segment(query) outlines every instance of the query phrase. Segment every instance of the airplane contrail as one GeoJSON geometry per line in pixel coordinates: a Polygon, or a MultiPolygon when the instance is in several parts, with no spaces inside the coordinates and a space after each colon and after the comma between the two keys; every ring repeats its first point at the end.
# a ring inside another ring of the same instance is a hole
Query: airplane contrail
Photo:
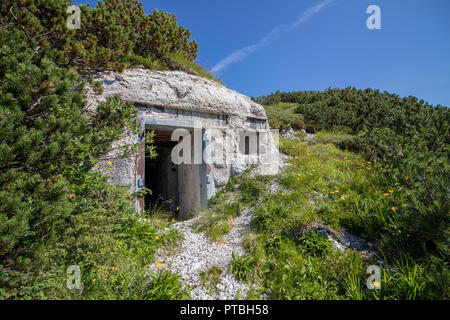
{"type": "Polygon", "coordinates": [[[273,41],[280,35],[282,31],[291,31],[297,28],[301,25],[307,22],[311,17],[319,12],[324,8],[335,1],[333,0],[324,0],[320,2],[320,3],[313,7],[311,7],[302,13],[297,20],[290,24],[285,24],[279,25],[266,35],[260,39],[257,43],[236,50],[217,63],[211,70],[212,74],[217,74],[221,71],[227,67],[232,64],[240,61],[244,59],[257,50],[268,45],[273,41]]]}

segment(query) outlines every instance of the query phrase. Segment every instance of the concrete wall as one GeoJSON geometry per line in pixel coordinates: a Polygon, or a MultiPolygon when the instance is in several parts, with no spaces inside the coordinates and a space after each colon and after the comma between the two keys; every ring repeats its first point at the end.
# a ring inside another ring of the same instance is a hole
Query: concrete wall
{"type": "MultiPolygon", "coordinates": [[[[216,192],[223,188],[231,177],[239,175],[252,166],[259,165],[260,174],[275,174],[278,169],[278,151],[277,146],[270,132],[267,121],[244,118],[236,116],[228,116],[171,109],[167,108],[137,105],[139,112],[138,117],[143,131],[157,128],[161,130],[173,130],[179,128],[185,128],[192,131],[196,128],[203,134],[207,128],[214,128],[221,132],[220,136],[208,137],[202,143],[202,148],[208,145],[211,147],[210,155],[213,162],[211,165],[178,165],[178,197],[180,205],[181,215],[190,215],[193,209],[207,205],[207,200],[214,196],[216,192]],[[246,155],[242,153],[242,143],[246,133],[253,132],[258,129],[258,141],[261,140],[264,145],[261,151],[266,153],[262,155],[252,154],[246,155]],[[263,157],[269,157],[265,164],[261,165],[257,162],[263,157]]],[[[118,165],[111,171],[111,181],[121,183],[128,183],[135,181],[134,188],[138,190],[143,187],[145,176],[139,168],[139,162],[142,167],[141,156],[137,155],[135,159],[131,158],[118,161],[118,165]]],[[[136,205],[137,210],[143,210],[143,201],[137,200],[136,205]]],[[[170,178],[171,174],[168,169],[167,179],[164,183],[170,183],[175,180],[170,178]]],[[[128,136],[123,139],[136,141],[140,137],[128,136]]],[[[172,186],[165,186],[173,195],[175,188],[172,184],[172,186]]],[[[167,169],[171,164],[166,162],[167,169]]]]}
{"type": "MultiPolygon", "coordinates": [[[[198,171],[198,180],[200,191],[200,198],[193,196],[185,201],[197,205],[199,200],[202,207],[219,190],[225,186],[229,178],[240,174],[253,165],[258,165],[258,160],[265,158],[263,166],[259,163],[258,174],[272,174],[278,171],[278,152],[276,142],[270,134],[266,144],[267,149],[264,155],[246,155],[238,152],[242,137],[241,130],[260,130],[259,141],[265,140],[261,132],[270,132],[264,108],[247,97],[222,85],[206,79],[178,71],[154,71],[138,67],[128,69],[121,72],[92,70],[90,75],[96,80],[102,82],[104,91],[100,92],[88,84],[85,96],[90,110],[95,111],[99,103],[113,96],[119,96],[122,100],[133,102],[139,111],[138,119],[142,128],[142,134],[127,133],[112,146],[117,150],[112,153],[98,165],[110,178],[111,183],[130,185],[130,192],[134,192],[144,187],[145,173],[144,140],[145,128],[159,126],[166,128],[195,128],[200,127],[207,132],[207,128],[216,128],[223,136],[228,129],[232,132],[225,140],[210,135],[203,143],[204,148],[213,147],[209,154],[213,161],[211,165],[206,164],[194,169],[183,169],[188,181],[197,181],[192,175],[198,171]],[[139,151],[126,159],[120,159],[120,146],[132,144],[139,142],[139,151]],[[114,166],[107,165],[108,159],[113,162],[114,166]]],[[[142,210],[144,205],[143,198],[138,198],[135,205],[137,210],[142,210]]],[[[174,190],[173,186],[167,185],[168,190],[174,190]]]]}

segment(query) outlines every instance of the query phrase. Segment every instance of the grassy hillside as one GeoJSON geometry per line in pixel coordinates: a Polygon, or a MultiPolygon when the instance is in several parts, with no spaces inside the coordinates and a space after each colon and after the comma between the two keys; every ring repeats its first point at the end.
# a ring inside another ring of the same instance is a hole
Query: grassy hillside
{"type": "Polygon", "coordinates": [[[324,130],[347,133],[346,137],[333,141],[338,147],[360,153],[368,161],[376,161],[380,166],[382,174],[394,186],[403,191],[403,206],[404,204],[402,239],[406,250],[417,256],[433,253],[445,258],[449,256],[448,238],[449,232],[449,200],[447,187],[449,183],[448,165],[449,145],[449,123],[450,111],[444,106],[432,106],[414,97],[401,98],[396,95],[369,89],[357,91],[354,87],[344,89],[330,89],[323,92],[305,92],[277,93],[254,100],[269,103],[268,110],[275,107],[274,103],[291,103],[298,104],[294,111],[292,106],[286,111],[301,116],[307,125],[314,127],[316,131],[324,130]]]}
{"type": "Polygon", "coordinates": [[[267,178],[250,179],[244,177],[239,183],[242,194],[237,202],[254,206],[256,212],[255,233],[249,235],[248,256],[237,262],[239,266],[248,265],[241,270],[259,270],[248,278],[259,285],[260,291],[254,294],[265,293],[280,299],[346,298],[419,299],[449,298],[449,248],[448,149],[449,134],[448,129],[449,111],[446,107],[430,105],[413,97],[401,98],[396,95],[370,90],[348,88],[314,92],[275,93],[253,100],[264,104],[271,124],[277,127],[293,125],[290,119],[299,118],[316,134],[312,142],[306,144],[301,141],[281,140],[281,150],[293,158],[288,168],[281,173],[279,180],[284,189],[274,193],[268,192],[271,180],[267,178]],[[377,245],[379,254],[389,265],[383,269],[382,290],[367,290],[363,281],[365,269],[372,261],[366,261],[356,252],[336,253],[324,239],[311,233],[311,227],[317,225],[336,230],[345,229],[354,234],[366,233],[377,245]],[[246,203],[245,199],[251,196],[258,197],[257,203],[246,203]]]}
{"type": "Polygon", "coordinates": [[[234,179],[211,202],[211,207],[197,223],[198,230],[206,232],[212,240],[219,241],[231,230],[232,222],[245,207],[254,210],[253,229],[243,242],[248,255],[232,260],[232,271],[242,281],[252,283],[258,288],[250,292],[247,298],[252,299],[267,295],[274,299],[434,299],[449,298],[449,280],[446,262],[437,256],[427,255],[418,258],[409,254],[402,240],[402,217],[408,209],[404,202],[404,191],[382,175],[382,166],[375,161],[368,161],[356,153],[341,150],[329,142],[347,138],[338,134],[329,134],[322,132],[309,142],[281,139],[281,151],[290,156],[289,165],[276,177],[252,177],[248,174],[234,179]],[[358,250],[341,251],[334,249],[330,241],[316,233],[317,227],[328,230],[331,235],[344,229],[355,235],[367,234],[367,241],[374,244],[376,256],[368,257],[358,250]],[[379,260],[384,260],[386,264],[382,269],[380,290],[369,290],[366,285],[367,269],[372,264],[379,265],[379,260]]]}

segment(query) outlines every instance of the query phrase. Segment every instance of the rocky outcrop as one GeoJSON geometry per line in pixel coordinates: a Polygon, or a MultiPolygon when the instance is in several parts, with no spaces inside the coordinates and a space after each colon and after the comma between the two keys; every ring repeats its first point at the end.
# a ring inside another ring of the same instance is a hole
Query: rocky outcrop
{"type": "Polygon", "coordinates": [[[183,110],[225,115],[236,115],[240,117],[250,117],[260,119],[267,119],[264,108],[247,97],[213,81],[179,71],[155,71],[142,68],[130,68],[121,73],[111,71],[95,72],[91,74],[95,81],[99,81],[103,84],[104,92],[100,94],[96,93],[94,89],[89,89],[87,97],[89,101],[96,102],[101,101],[112,95],[118,95],[124,100],[146,105],[159,106],[183,110]]]}

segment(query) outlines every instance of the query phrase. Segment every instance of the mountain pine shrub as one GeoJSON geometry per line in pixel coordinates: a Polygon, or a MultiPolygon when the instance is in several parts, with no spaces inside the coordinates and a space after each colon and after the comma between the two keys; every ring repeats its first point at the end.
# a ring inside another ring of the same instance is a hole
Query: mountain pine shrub
{"type": "MultiPolygon", "coordinates": [[[[151,224],[142,224],[131,205],[131,196],[126,188],[109,185],[104,176],[94,170],[95,166],[111,149],[111,144],[127,130],[137,133],[136,112],[134,105],[113,97],[99,105],[95,112],[89,111],[83,97],[83,82],[74,69],[65,67],[57,56],[39,49],[39,40],[31,38],[21,27],[11,24],[0,27],[0,258],[0,299],[69,299],[73,298],[118,299],[141,299],[154,297],[147,290],[156,287],[147,273],[147,266],[158,247],[178,239],[176,234],[160,235],[161,242],[154,237],[159,231],[151,224]],[[82,272],[83,290],[69,290],[66,286],[66,270],[69,265],[78,265],[82,272]]],[[[184,294],[180,286],[174,284],[178,278],[174,275],[161,276],[154,279],[169,279],[162,294],[174,298],[184,294]]],[[[123,152],[132,150],[135,146],[131,145],[123,152]]],[[[48,2],[35,2],[41,5],[48,2]]]]}

